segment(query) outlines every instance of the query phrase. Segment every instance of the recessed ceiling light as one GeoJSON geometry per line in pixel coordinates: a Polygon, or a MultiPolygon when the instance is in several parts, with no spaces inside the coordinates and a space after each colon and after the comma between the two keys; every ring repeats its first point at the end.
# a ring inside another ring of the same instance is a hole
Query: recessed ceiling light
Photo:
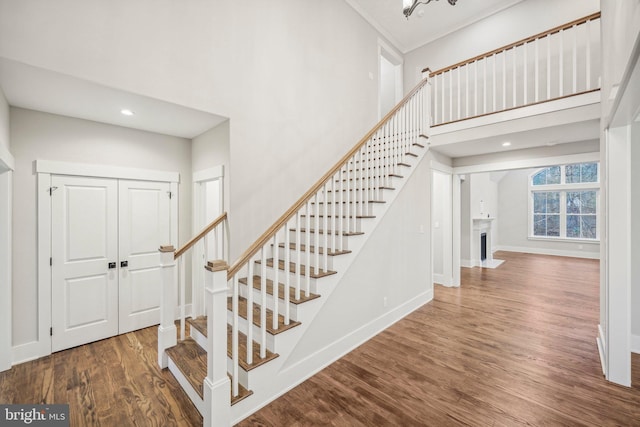
{"type": "Polygon", "coordinates": [[[508,142],[503,142],[502,145],[503,147],[507,147],[511,146],[511,142],[510,142],[506,141],[508,142]]]}
{"type": "Polygon", "coordinates": [[[133,116],[134,114],[135,113],[131,110],[127,109],[122,109],[120,113],[126,116],[133,116]]]}

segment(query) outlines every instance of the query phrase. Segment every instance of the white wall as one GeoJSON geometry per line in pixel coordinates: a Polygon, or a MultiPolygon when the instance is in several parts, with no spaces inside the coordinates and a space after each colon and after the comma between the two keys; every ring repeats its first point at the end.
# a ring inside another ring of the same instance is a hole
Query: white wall
{"type": "Polygon", "coordinates": [[[0,372],[9,369],[12,363],[11,346],[11,256],[12,233],[11,229],[12,219],[11,213],[12,207],[12,173],[5,162],[13,163],[10,159],[9,121],[10,117],[8,104],[0,88],[0,372]]]}
{"type": "Polygon", "coordinates": [[[405,54],[405,91],[410,90],[419,80],[421,70],[427,67],[434,71],[490,51],[494,49],[517,41],[593,13],[599,11],[599,0],[531,0],[522,2],[435,41],[405,54]]]}
{"type": "Polygon", "coordinates": [[[321,310],[313,320],[286,362],[287,366],[293,365],[334,344],[340,339],[348,339],[351,334],[400,308],[417,297],[433,291],[430,262],[430,204],[431,172],[428,153],[412,174],[408,181],[375,230],[337,287],[326,300],[321,310]]]}
{"type": "MultiPolygon", "coordinates": [[[[631,224],[631,273],[631,309],[632,323],[631,327],[632,339],[632,350],[640,354],[640,261],[640,225],[640,221],[632,219],[631,224]]],[[[637,219],[640,218],[640,133],[640,123],[635,122],[631,128],[631,138],[633,142],[631,145],[631,218],[637,219]]]]}
{"type": "Polygon", "coordinates": [[[216,166],[222,165],[224,169],[224,184],[223,193],[225,209],[231,217],[230,206],[230,183],[231,179],[230,174],[230,121],[227,120],[206,132],[196,137],[192,141],[192,168],[193,172],[201,171],[216,166]]]}
{"type": "Polygon", "coordinates": [[[10,152],[10,141],[9,137],[10,133],[9,118],[9,106],[1,87],[0,89],[0,151],[10,152]]]}
{"type": "Polygon", "coordinates": [[[396,96],[395,91],[396,87],[395,66],[387,59],[383,55],[380,58],[380,75],[379,79],[380,83],[380,117],[384,117],[396,104],[396,96]]]}
{"type": "Polygon", "coordinates": [[[498,228],[499,232],[498,243],[499,249],[525,252],[593,258],[599,258],[600,245],[596,243],[538,240],[529,240],[529,232],[528,211],[529,189],[528,184],[530,175],[539,169],[522,169],[508,172],[498,185],[498,211],[499,219],[498,228]]]}
{"type": "Polygon", "coordinates": [[[190,238],[191,208],[191,145],[189,140],[39,112],[11,107],[11,131],[12,151],[15,158],[14,193],[22,196],[14,199],[13,214],[14,219],[13,266],[13,346],[37,341],[38,319],[36,263],[37,228],[36,213],[36,176],[33,171],[33,163],[36,159],[107,165],[164,171],[178,171],[181,177],[179,207],[179,239],[182,244],[190,238]]]}
{"type": "Polygon", "coordinates": [[[432,172],[432,186],[431,209],[432,218],[431,222],[432,234],[432,249],[433,253],[432,260],[432,266],[434,283],[450,286],[453,284],[452,257],[453,253],[452,216],[452,175],[434,169],[432,172]]]}
{"type": "Polygon", "coordinates": [[[378,74],[378,33],[343,0],[326,0],[319,2],[284,0],[250,3],[195,0],[186,3],[167,0],[110,1],[62,0],[52,4],[35,0],[14,1],[1,0],[0,5],[0,56],[107,85],[222,115],[231,119],[231,200],[233,244],[232,253],[239,254],[315,182],[375,124],[377,116],[378,74]]]}

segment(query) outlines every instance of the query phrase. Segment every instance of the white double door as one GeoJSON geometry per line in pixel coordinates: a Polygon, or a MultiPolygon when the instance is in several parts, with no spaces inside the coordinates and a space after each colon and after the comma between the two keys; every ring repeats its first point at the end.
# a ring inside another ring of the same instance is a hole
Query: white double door
{"type": "Polygon", "coordinates": [[[160,319],[161,270],[158,247],[171,243],[170,183],[67,176],[52,176],[51,208],[52,212],[52,351],[57,351],[157,324],[160,319]]]}

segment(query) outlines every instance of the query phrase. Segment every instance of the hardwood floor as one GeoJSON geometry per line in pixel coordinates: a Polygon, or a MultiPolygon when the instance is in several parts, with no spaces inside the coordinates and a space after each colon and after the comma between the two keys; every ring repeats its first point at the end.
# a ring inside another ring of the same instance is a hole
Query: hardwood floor
{"type": "MultiPolygon", "coordinates": [[[[598,321],[598,297],[599,261],[497,252],[496,257],[506,261],[499,269],[463,269],[462,288],[436,287],[434,300],[244,421],[241,426],[283,426],[316,425],[354,426],[438,426],[459,425],[482,426],[542,425],[553,426],[584,425],[640,425],[640,387],[626,388],[607,383],[603,378],[595,340],[598,321]]],[[[636,384],[640,384],[640,357],[633,355],[636,384]]]]}
{"type": "Polygon", "coordinates": [[[70,426],[202,426],[202,417],[169,371],[159,369],[157,361],[157,327],[151,327],[90,344],[59,352],[44,358],[14,366],[10,371],[0,373],[0,403],[40,404],[70,403],[70,426]]]}
{"type": "MultiPolygon", "coordinates": [[[[496,253],[496,257],[507,261],[497,269],[463,269],[462,288],[436,287],[434,300],[239,424],[243,426],[435,426],[592,425],[640,425],[640,355],[633,355],[635,387],[625,388],[604,381],[595,342],[598,319],[598,261],[509,253],[496,253]]],[[[71,426],[201,426],[202,419],[169,371],[158,370],[156,351],[157,328],[153,327],[54,354],[43,359],[18,365],[0,375],[0,403],[70,403],[71,426]]]]}

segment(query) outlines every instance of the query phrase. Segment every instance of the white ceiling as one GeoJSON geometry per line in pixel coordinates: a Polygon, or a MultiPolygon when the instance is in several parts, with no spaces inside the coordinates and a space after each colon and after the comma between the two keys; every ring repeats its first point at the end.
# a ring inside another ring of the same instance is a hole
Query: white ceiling
{"type": "Polygon", "coordinates": [[[402,0],[344,0],[349,4],[383,35],[403,53],[412,50],[516,4],[524,0],[459,0],[455,6],[451,6],[447,0],[434,0],[427,4],[420,4],[407,20],[402,13],[402,0]]]}
{"type": "Polygon", "coordinates": [[[162,134],[191,139],[214,127],[226,119],[220,116],[101,85],[67,75],[35,67],[0,57],[0,85],[10,105],[18,107],[89,120],[162,134]],[[120,114],[122,109],[131,109],[135,113],[132,117],[120,114]]]}

